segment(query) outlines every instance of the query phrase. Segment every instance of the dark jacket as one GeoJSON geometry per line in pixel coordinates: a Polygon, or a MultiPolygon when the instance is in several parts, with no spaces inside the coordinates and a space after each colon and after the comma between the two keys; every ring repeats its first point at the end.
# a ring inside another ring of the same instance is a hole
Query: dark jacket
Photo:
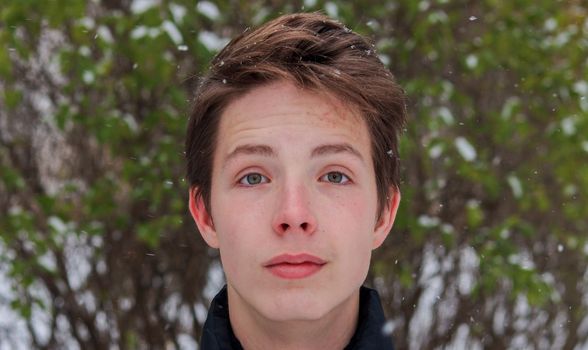
{"type": "MultiPolygon", "coordinates": [[[[378,293],[374,290],[365,287],[361,287],[360,292],[360,308],[359,312],[358,325],[354,334],[349,343],[344,350],[392,350],[394,349],[391,337],[384,334],[383,329],[386,322],[380,302],[378,293]]],[[[227,291],[225,286],[214,298],[210,307],[203,331],[201,342],[201,350],[242,350],[242,347],[232,330],[229,319],[227,291]]]]}

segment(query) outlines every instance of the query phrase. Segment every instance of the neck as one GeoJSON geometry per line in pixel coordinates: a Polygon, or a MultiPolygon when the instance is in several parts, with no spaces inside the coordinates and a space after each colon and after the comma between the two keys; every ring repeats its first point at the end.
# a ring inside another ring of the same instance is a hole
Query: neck
{"type": "Polygon", "coordinates": [[[338,307],[328,313],[322,318],[315,320],[274,321],[263,316],[242,300],[236,292],[229,286],[228,290],[229,302],[229,315],[232,329],[235,335],[245,350],[281,349],[290,350],[309,349],[307,350],[343,349],[349,342],[355,331],[357,323],[359,310],[359,290],[338,307]]]}

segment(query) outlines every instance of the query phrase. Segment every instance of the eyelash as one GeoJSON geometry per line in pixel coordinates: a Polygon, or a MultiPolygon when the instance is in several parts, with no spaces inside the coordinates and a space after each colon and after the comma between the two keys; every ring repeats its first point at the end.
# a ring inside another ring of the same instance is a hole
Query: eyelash
{"type": "Polygon", "coordinates": [[[250,186],[255,186],[261,184],[270,182],[268,178],[265,176],[259,173],[254,172],[252,173],[248,173],[241,177],[238,182],[242,185],[252,187],[250,186]],[[252,184],[246,182],[247,178],[252,175],[257,175],[261,177],[260,183],[252,184]]]}
{"type": "Polygon", "coordinates": [[[328,182],[339,185],[343,185],[347,184],[352,181],[351,180],[348,175],[345,174],[339,171],[331,171],[327,173],[319,178],[319,179],[323,181],[328,182]],[[343,179],[342,180],[341,182],[332,182],[328,180],[328,176],[332,174],[336,174],[341,175],[343,179]]]}
{"type": "MultiPolygon", "coordinates": [[[[352,181],[347,175],[341,172],[337,171],[331,171],[319,177],[319,180],[339,185],[343,185],[347,184],[352,181]],[[337,174],[343,177],[342,178],[341,182],[333,182],[328,179],[329,175],[333,174],[337,174]]],[[[271,182],[267,177],[259,173],[250,173],[246,174],[239,179],[239,184],[249,187],[271,182]],[[260,182],[252,184],[247,182],[248,176],[255,175],[260,176],[260,182]]]]}

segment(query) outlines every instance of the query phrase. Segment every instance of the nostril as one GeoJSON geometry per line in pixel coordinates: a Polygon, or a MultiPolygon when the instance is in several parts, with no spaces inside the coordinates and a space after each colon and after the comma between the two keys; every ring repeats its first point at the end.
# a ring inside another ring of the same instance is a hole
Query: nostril
{"type": "Polygon", "coordinates": [[[308,226],[308,223],[305,222],[300,225],[303,230],[306,231],[308,226]]]}
{"type": "Polygon", "coordinates": [[[286,231],[289,227],[289,225],[285,223],[283,223],[279,226],[281,226],[282,231],[286,231]]]}

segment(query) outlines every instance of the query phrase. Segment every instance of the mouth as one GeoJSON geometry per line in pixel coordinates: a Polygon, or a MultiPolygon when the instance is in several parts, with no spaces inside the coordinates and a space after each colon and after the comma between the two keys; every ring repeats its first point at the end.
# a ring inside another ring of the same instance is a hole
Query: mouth
{"type": "Polygon", "coordinates": [[[311,276],[321,270],[322,268],[327,262],[321,258],[308,254],[282,254],[271,259],[263,265],[272,274],[277,277],[285,279],[299,279],[311,276]]]}

